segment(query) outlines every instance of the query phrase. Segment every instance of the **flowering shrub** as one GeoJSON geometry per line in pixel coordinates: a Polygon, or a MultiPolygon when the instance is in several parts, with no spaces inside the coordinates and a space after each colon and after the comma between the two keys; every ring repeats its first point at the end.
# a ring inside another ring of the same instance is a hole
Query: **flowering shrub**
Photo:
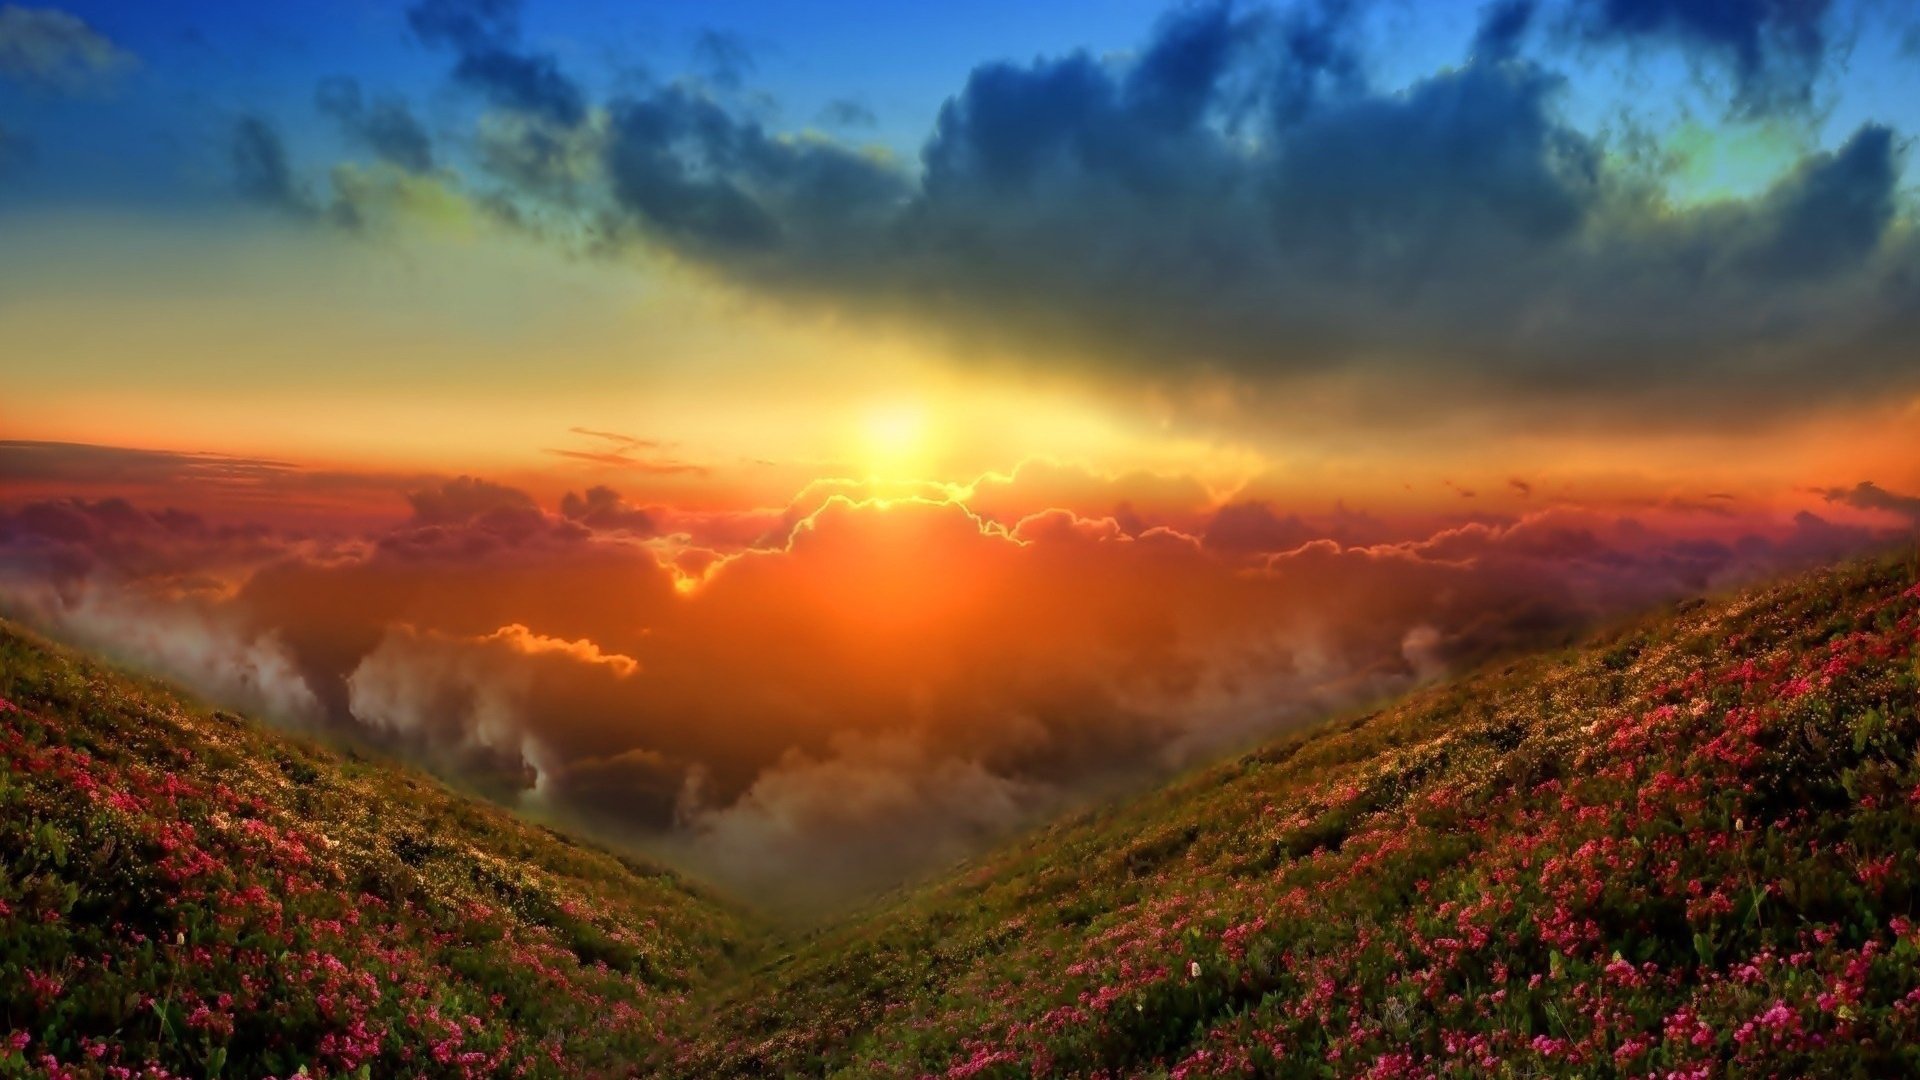
{"type": "Polygon", "coordinates": [[[1050,827],[860,922],[822,936],[733,991],[686,1075],[1335,1077],[1606,1076],[1661,1078],[1920,1075],[1920,716],[1920,588],[1895,564],[1860,564],[1670,614],[1580,652],[1526,659],[1272,745],[1130,804],[1050,827]]]}
{"type": "Polygon", "coordinates": [[[575,842],[404,770],[329,751],[182,702],[163,689],[104,672],[0,624],[0,1077],[520,1076],[607,1075],[672,1063],[689,1037],[690,995],[743,939],[743,926],[724,908],[662,872],[575,842]]]}

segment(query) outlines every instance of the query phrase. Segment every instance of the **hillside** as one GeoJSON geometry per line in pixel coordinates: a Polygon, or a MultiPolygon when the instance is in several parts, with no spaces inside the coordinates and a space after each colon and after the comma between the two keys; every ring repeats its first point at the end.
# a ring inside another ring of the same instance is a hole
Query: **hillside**
{"type": "Polygon", "coordinates": [[[0,627],[0,1076],[320,1076],[622,1075],[633,1065],[670,1060],[689,1033],[688,996],[748,941],[748,927],[725,906],[655,867],[615,856],[451,791],[415,771],[326,749],[189,702],[164,687],[112,672],[4,623],[0,627]]]}
{"type": "Polygon", "coordinates": [[[165,1075],[654,1075],[668,1077],[1368,1076],[1892,1076],[1920,1071],[1920,727],[1920,588],[1904,563],[1859,562],[1713,602],[1693,602],[1578,649],[1511,662],[1270,744],[1140,798],[1054,824],[821,932],[779,943],[701,889],[448,791],[418,773],[318,747],[189,703],[9,628],[0,630],[0,1032],[0,1073],[98,1076],[153,1060],[165,1075]]]}
{"type": "Polygon", "coordinates": [[[1579,651],[1531,658],[1422,692],[1385,710],[1277,742],[1124,807],[1056,825],[862,921],[798,945],[737,988],[692,1075],[1015,1076],[1894,1076],[1920,1073],[1920,838],[1917,692],[1920,589],[1905,566],[1861,563],[1655,618],[1579,651]]]}

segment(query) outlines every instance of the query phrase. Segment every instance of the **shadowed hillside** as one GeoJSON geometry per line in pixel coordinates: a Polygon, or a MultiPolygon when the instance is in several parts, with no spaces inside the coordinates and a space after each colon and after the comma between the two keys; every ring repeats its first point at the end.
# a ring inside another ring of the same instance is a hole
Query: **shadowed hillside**
{"type": "Polygon", "coordinates": [[[1896,1076],[1920,1069],[1920,762],[1920,588],[1903,562],[1860,562],[1716,602],[1693,602],[1577,650],[1522,659],[1274,743],[1141,798],[1053,825],[831,928],[782,945],[670,875],[574,842],[396,767],[324,751],[99,668],[14,630],[0,640],[0,1037],[0,1072],[95,1076],[154,1060],[170,1075],[561,1075],[947,1077],[1114,1076],[1896,1076]]]}

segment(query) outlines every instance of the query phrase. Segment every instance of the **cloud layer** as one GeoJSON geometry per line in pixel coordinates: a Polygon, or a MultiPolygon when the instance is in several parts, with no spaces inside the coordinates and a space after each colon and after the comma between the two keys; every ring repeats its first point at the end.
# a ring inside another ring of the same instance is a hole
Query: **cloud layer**
{"type": "MultiPolygon", "coordinates": [[[[1825,493],[1857,522],[1669,509],[1642,516],[1556,503],[1518,517],[1422,524],[1351,513],[1312,518],[1254,501],[1195,506],[1137,487],[1133,520],[1034,503],[1066,478],[1042,471],[974,489],[988,512],[945,497],[852,498],[826,485],[797,501],[788,522],[662,535],[670,508],[636,508],[608,489],[566,495],[557,513],[513,488],[465,477],[412,493],[410,518],[389,530],[317,541],[113,501],[34,501],[0,513],[0,596],[8,609],[62,634],[180,678],[216,699],[388,746],[495,797],[654,849],[801,910],[816,910],[956,858],[1036,816],[1145,781],[1225,748],[1514,649],[1561,641],[1613,613],[1882,543],[1912,500],[1869,484],[1825,493]]],[[[1120,494],[1085,485],[1088,501],[1120,494]]]]}
{"type": "MultiPolygon", "coordinates": [[[[1283,410],[1308,393],[1321,413],[1415,422],[1441,404],[1501,407],[1519,423],[1558,423],[1570,411],[1640,427],[1728,423],[1917,388],[1906,348],[1920,304],[1920,242],[1899,189],[1905,139],[1869,121],[1831,150],[1812,150],[1754,198],[1677,205],[1621,133],[1581,130],[1564,113],[1565,67],[1583,49],[1672,50],[1729,81],[1727,107],[1749,115],[1807,108],[1832,59],[1834,13],[1823,3],[1686,4],[1652,0],[1492,4],[1461,63],[1393,88],[1371,82],[1361,5],[1317,1],[1274,9],[1203,3],[1174,9],[1136,52],[1121,59],[1085,53],[977,66],[943,107],[913,164],[822,135],[772,130],[756,112],[716,95],[752,73],[751,56],[732,38],[702,39],[706,79],[647,79],[598,103],[522,38],[517,5],[482,0],[428,0],[411,10],[414,33],[455,56],[452,77],[494,108],[482,131],[489,205],[519,221],[565,222],[595,250],[662,249],[736,286],[791,301],[938,326],[982,351],[1178,388],[1221,376],[1247,385],[1262,408],[1283,410]]],[[[253,154],[251,187],[279,199],[271,154],[253,154]]]]}

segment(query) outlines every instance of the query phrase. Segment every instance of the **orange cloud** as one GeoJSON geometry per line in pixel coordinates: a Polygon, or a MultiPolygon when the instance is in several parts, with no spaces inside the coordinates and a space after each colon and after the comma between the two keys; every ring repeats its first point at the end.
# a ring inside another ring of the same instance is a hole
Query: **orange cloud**
{"type": "Polygon", "coordinates": [[[630,676],[639,670],[639,663],[632,658],[621,654],[603,652],[597,644],[586,639],[570,640],[536,634],[527,627],[517,623],[502,627],[483,640],[503,642],[518,652],[528,655],[559,654],[571,657],[584,663],[605,665],[622,677],[630,676]]]}

